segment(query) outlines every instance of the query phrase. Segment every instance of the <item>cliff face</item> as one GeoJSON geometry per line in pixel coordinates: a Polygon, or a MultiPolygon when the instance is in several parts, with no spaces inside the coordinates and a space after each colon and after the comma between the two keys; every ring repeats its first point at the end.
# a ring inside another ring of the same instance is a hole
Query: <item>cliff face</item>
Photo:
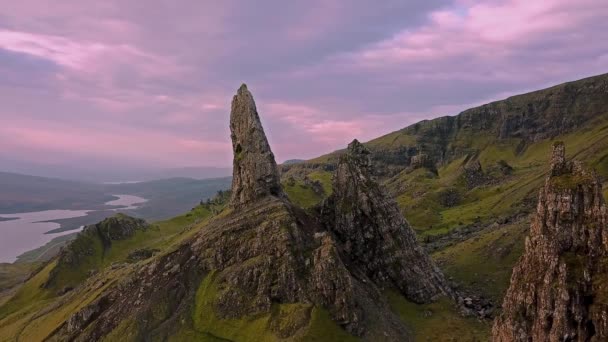
{"type": "MultiPolygon", "coordinates": [[[[520,151],[531,143],[568,133],[600,117],[605,117],[608,104],[608,74],[604,74],[501,100],[466,110],[454,116],[448,116],[422,121],[366,143],[367,147],[373,152],[373,160],[380,177],[391,177],[409,166],[414,166],[419,162],[415,156],[424,153],[430,165],[443,165],[457,158],[474,155],[487,144],[510,142],[520,151]],[[480,145],[475,141],[481,137],[484,144],[480,145]]],[[[315,160],[306,163],[282,166],[285,171],[305,167],[327,168],[338,163],[340,155],[346,151],[340,150],[322,158],[322,162],[315,160]]]]}
{"type": "Polygon", "coordinates": [[[525,245],[525,252],[513,270],[510,286],[504,299],[502,315],[495,320],[493,332],[494,341],[608,341],[608,216],[602,193],[601,183],[595,173],[585,170],[580,163],[566,161],[564,144],[556,143],[553,148],[550,171],[544,186],[539,192],[537,209],[525,245]]]}
{"type": "Polygon", "coordinates": [[[341,157],[333,179],[333,193],[327,200],[323,209],[327,229],[333,233],[342,248],[345,259],[349,260],[351,265],[364,273],[378,285],[398,288],[410,300],[421,303],[430,301],[440,295],[452,295],[452,292],[445,283],[443,276],[423,249],[418,245],[414,232],[402,215],[395,201],[386,195],[387,191],[381,187],[375,179],[371,168],[370,153],[362,144],[355,140],[348,146],[348,152],[341,157]]]}

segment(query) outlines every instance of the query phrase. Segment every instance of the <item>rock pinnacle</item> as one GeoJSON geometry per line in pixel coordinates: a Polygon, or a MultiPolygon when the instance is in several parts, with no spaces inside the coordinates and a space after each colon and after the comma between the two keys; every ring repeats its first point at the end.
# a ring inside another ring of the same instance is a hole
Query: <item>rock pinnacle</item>
{"type": "Polygon", "coordinates": [[[238,90],[232,101],[230,123],[231,137],[234,155],[231,206],[238,207],[265,196],[271,195],[283,197],[278,169],[274,156],[270,148],[259,117],[253,97],[244,83],[238,90]]]}

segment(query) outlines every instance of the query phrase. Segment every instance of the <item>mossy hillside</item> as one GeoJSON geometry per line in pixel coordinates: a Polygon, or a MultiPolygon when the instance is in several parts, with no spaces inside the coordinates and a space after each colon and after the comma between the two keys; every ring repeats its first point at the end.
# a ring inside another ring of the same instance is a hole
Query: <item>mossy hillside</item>
{"type": "Polygon", "coordinates": [[[26,323],[17,337],[21,340],[28,341],[42,341],[53,331],[58,328],[75,312],[77,312],[94,301],[107,289],[112,286],[132,272],[133,269],[123,268],[115,270],[107,270],[102,274],[89,280],[79,291],[67,295],[51,305],[40,311],[30,319],[26,323]],[[40,312],[46,313],[40,316],[40,312]]]}
{"type": "Polygon", "coordinates": [[[282,185],[283,189],[293,203],[305,209],[310,208],[318,204],[332,193],[332,178],[333,174],[331,172],[320,170],[314,170],[306,175],[308,180],[321,183],[322,191],[315,192],[312,187],[308,184],[299,176],[294,177],[291,175],[283,178],[282,185]]]}
{"type": "Polygon", "coordinates": [[[223,290],[218,286],[219,272],[212,272],[204,278],[197,291],[192,318],[195,331],[204,336],[212,336],[217,339],[239,342],[251,342],[280,341],[289,336],[291,341],[356,341],[357,339],[349,334],[334,323],[329,316],[326,310],[309,304],[298,303],[286,304],[274,304],[270,313],[258,314],[235,319],[220,318],[215,314],[214,307],[215,300],[218,296],[218,292],[223,290]]]}
{"type": "Polygon", "coordinates": [[[413,332],[414,340],[418,342],[451,341],[458,342],[456,341],[484,342],[489,340],[491,327],[489,322],[482,322],[473,317],[463,317],[458,311],[454,303],[447,298],[443,298],[433,303],[420,305],[408,301],[398,293],[389,290],[386,294],[392,308],[411,329],[413,332]]]}
{"type": "Polygon", "coordinates": [[[58,324],[79,307],[93,299],[99,293],[100,285],[105,288],[115,281],[123,278],[130,273],[132,268],[148,260],[141,261],[137,264],[129,264],[125,262],[129,253],[135,249],[148,247],[161,249],[161,255],[173,249],[184,239],[192,235],[195,231],[204,227],[206,221],[212,216],[211,212],[216,211],[224,204],[216,204],[217,208],[212,208],[208,205],[198,206],[188,213],[169,220],[156,223],[152,229],[136,233],[131,239],[115,241],[110,249],[99,259],[99,254],[82,264],[84,266],[75,272],[67,272],[61,275],[63,281],[72,280],[71,276],[77,277],[82,284],[65,296],[58,296],[56,288],[47,289],[43,286],[47,281],[51,272],[56,266],[56,261],[49,263],[39,272],[20,287],[13,296],[0,307],[0,340],[11,340],[18,333],[25,330],[31,324],[36,324],[36,333],[42,335],[47,334],[56,328],[58,324]],[[39,316],[38,312],[54,307],[52,311],[38,319],[36,323],[32,323],[34,316],[39,316]],[[89,277],[86,267],[95,264],[97,272],[89,277]],[[120,265],[116,270],[112,264],[120,265]]]}
{"type": "Polygon", "coordinates": [[[11,264],[7,263],[0,263],[0,292],[1,292],[13,287],[27,279],[32,272],[38,270],[36,269],[40,267],[40,263],[15,263],[11,264]]]}
{"type": "Polygon", "coordinates": [[[433,257],[446,276],[468,292],[480,294],[496,303],[500,302],[508,286],[513,266],[523,252],[523,241],[528,232],[529,221],[525,219],[518,222],[500,226],[481,232],[466,240],[434,253],[433,257]]]}
{"type": "Polygon", "coordinates": [[[312,188],[306,185],[302,181],[298,180],[291,184],[283,183],[283,189],[293,203],[303,208],[309,208],[319,203],[323,200],[323,197],[314,192],[312,188]]]}
{"type": "MultiPolygon", "coordinates": [[[[542,141],[529,145],[523,153],[515,154],[517,147],[512,141],[489,146],[478,153],[477,158],[481,161],[483,166],[502,160],[509,164],[514,169],[512,174],[498,179],[490,185],[467,190],[463,187],[461,175],[464,158],[457,159],[439,168],[439,177],[428,177],[416,172],[404,172],[386,181],[387,188],[394,192],[398,202],[405,215],[422,237],[429,235],[442,235],[457,227],[478,223],[490,222],[498,218],[518,213],[534,199],[537,190],[543,183],[546,172],[547,152],[552,141],[542,141]],[[460,204],[450,208],[444,207],[438,202],[438,193],[449,187],[461,191],[463,196],[460,204]]],[[[608,149],[608,137],[604,125],[581,132],[577,132],[560,137],[569,147],[569,158],[575,157],[588,163],[600,166],[597,171],[604,177],[608,176],[608,168],[604,167],[603,157],[608,149]]]]}
{"type": "Polygon", "coordinates": [[[311,180],[320,182],[324,190],[325,194],[325,196],[329,196],[333,193],[332,186],[332,181],[333,173],[326,171],[317,170],[310,173],[308,176],[311,180]]]}
{"type": "Polygon", "coordinates": [[[54,271],[54,278],[49,289],[59,291],[66,287],[75,287],[93,273],[117,263],[127,262],[130,253],[139,249],[151,249],[164,250],[177,238],[184,233],[187,227],[198,221],[205,219],[211,215],[210,205],[199,205],[186,214],[164,221],[156,223],[143,230],[136,230],[134,234],[126,239],[113,241],[108,246],[99,235],[92,232],[88,234],[82,233],[75,239],[69,247],[76,251],[76,255],[81,256],[75,265],[58,265],[58,269],[54,271]]]}

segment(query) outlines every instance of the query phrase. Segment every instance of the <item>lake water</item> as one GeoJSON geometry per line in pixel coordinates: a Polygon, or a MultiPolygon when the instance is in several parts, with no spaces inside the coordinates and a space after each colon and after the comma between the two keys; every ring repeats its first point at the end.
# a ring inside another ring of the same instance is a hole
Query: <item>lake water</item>
{"type": "Polygon", "coordinates": [[[104,203],[110,206],[122,206],[119,208],[114,210],[122,210],[135,209],[139,207],[143,203],[147,202],[147,199],[140,197],[132,195],[112,195],[120,198],[115,200],[104,203]]]}
{"type": "MultiPolygon", "coordinates": [[[[90,210],[48,210],[36,212],[7,214],[0,214],[0,217],[17,219],[5,221],[0,221],[0,262],[14,262],[17,256],[28,251],[42,246],[54,238],[76,232],[79,229],[52,234],[44,234],[47,232],[60,227],[59,223],[45,221],[85,216],[90,210]]],[[[147,200],[138,196],[128,195],[113,195],[120,198],[106,203],[105,205],[122,206],[114,210],[136,209],[138,204],[146,202],[147,200]]]]}

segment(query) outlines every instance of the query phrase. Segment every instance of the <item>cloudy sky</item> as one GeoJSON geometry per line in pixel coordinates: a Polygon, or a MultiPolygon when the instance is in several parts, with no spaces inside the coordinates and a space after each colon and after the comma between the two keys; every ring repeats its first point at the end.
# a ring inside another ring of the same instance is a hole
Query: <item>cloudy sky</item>
{"type": "Polygon", "coordinates": [[[608,0],[489,0],[390,0],[224,1],[180,0],[0,0],[0,162],[0,169],[27,162],[73,165],[103,165],[158,168],[202,165],[229,166],[231,161],[228,121],[230,99],[241,83],[246,82],[253,94],[277,159],[309,158],[340,148],[356,137],[365,141],[426,118],[457,114],[460,110],[515,94],[608,71],[608,0]]]}

